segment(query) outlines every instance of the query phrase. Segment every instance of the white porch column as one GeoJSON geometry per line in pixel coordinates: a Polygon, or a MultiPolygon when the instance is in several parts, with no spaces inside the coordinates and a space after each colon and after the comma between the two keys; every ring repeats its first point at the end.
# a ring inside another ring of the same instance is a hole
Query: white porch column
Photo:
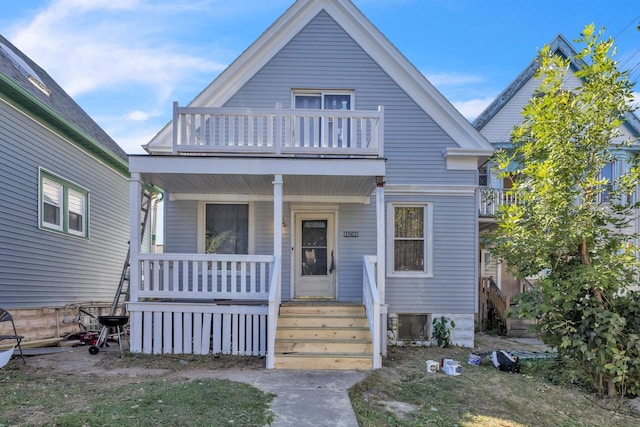
{"type": "Polygon", "coordinates": [[[383,177],[377,177],[376,198],[377,239],[377,275],[376,279],[378,287],[381,305],[385,305],[385,289],[386,267],[386,242],[385,233],[386,229],[385,222],[385,213],[384,184],[383,177]]]}
{"type": "MultiPolygon", "coordinates": [[[[140,286],[140,271],[139,256],[141,248],[141,205],[142,185],[141,178],[139,173],[132,173],[129,182],[130,228],[129,249],[130,253],[129,262],[129,301],[134,302],[138,302],[138,290],[140,286]]],[[[141,331],[142,325],[142,316],[141,312],[131,313],[130,322],[131,327],[130,344],[131,352],[142,352],[142,347],[141,331]]]]}
{"type": "Polygon", "coordinates": [[[380,350],[382,355],[386,357],[387,351],[387,325],[388,309],[386,303],[386,229],[385,217],[384,178],[380,176],[376,178],[376,207],[377,229],[377,275],[376,279],[379,293],[380,303],[380,350]]]}
{"type": "Polygon", "coordinates": [[[273,221],[274,227],[274,256],[275,256],[281,259],[282,255],[282,232],[283,204],[283,180],[282,175],[275,175],[273,183],[274,187],[274,217],[273,221]]]}

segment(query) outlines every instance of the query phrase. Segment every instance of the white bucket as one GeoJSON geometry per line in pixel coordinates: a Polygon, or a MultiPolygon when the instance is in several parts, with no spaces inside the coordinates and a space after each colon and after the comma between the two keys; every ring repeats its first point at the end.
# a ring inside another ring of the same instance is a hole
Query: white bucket
{"type": "Polygon", "coordinates": [[[461,367],[459,363],[455,361],[451,361],[447,363],[445,363],[443,370],[446,375],[456,376],[461,375],[461,367]]]}
{"type": "Polygon", "coordinates": [[[438,371],[439,369],[439,364],[437,361],[431,360],[427,360],[426,363],[426,369],[428,373],[434,373],[438,371]]]}

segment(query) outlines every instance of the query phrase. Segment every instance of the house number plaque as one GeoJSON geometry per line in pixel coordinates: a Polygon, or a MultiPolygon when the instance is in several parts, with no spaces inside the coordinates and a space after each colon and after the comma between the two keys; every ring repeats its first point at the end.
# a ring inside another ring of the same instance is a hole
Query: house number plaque
{"type": "Polygon", "coordinates": [[[343,235],[344,238],[358,238],[359,236],[359,232],[357,231],[345,231],[343,235]]]}

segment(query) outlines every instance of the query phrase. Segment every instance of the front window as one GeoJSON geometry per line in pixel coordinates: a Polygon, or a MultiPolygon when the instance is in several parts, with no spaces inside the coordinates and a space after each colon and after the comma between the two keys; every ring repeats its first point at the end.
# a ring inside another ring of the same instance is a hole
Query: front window
{"type": "Polygon", "coordinates": [[[56,231],[83,237],[88,237],[88,217],[89,195],[88,191],[66,180],[40,169],[40,227],[44,229],[56,231]]]}
{"type": "Polygon", "coordinates": [[[249,254],[249,204],[206,204],[205,223],[205,253],[216,254],[249,254]]]}
{"type": "Polygon", "coordinates": [[[392,266],[391,275],[421,275],[428,276],[432,274],[431,211],[431,204],[409,204],[405,205],[391,204],[388,210],[388,217],[391,222],[389,231],[390,247],[388,251],[390,259],[389,265],[392,266]]]}

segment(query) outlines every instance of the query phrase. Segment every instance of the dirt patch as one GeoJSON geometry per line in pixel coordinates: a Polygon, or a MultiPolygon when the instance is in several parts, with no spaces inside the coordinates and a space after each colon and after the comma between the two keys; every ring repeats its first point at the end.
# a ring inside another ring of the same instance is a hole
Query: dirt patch
{"type": "Polygon", "coordinates": [[[392,401],[379,401],[378,403],[382,406],[388,411],[394,414],[397,418],[401,419],[405,419],[413,412],[417,411],[422,408],[419,406],[404,402],[392,401]]]}

